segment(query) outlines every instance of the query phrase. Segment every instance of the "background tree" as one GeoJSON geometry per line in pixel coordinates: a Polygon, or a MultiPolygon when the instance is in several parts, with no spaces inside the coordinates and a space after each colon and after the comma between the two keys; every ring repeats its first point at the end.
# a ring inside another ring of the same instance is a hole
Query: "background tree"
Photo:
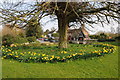
{"type": "Polygon", "coordinates": [[[111,29],[111,33],[113,33],[114,35],[115,31],[115,30],[112,26],[111,29]]]}
{"type": "Polygon", "coordinates": [[[52,33],[56,31],[56,28],[54,27],[52,27],[50,31],[52,32],[52,33]]]}
{"type": "Polygon", "coordinates": [[[55,37],[59,37],[59,33],[52,33],[52,36],[55,37]]]}
{"type": "Polygon", "coordinates": [[[50,32],[48,28],[44,33],[44,35],[48,35],[49,31],[50,32]]]}
{"type": "Polygon", "coordinates": [[[35,36],[36,38],[40,38],[40,37],[43,33],[42,27],[41,26],[39,22],[36,18],[37,17],[35,17],[31,19],[28,24],[26,28],[26,37],[30,37],[35,36]]]}
{"type": "Polygon", "coordinates": [[[116,7],[118,4],[114,2],[110,3],[111,2],[97,2],[99,3],[95,2],[97,3],[92,2],[94,3],[86,2],[56,2],[58,3],[50,2],[52,3],[48,3],[48,4],[46,3],[48,9],[47,8],[47,13],[51,14],[55,14],[56,15],[58,20],[59,34],[60,34],[59,37],[59,47],[62,48],[67,48],[67,31],[69,27],[69,23],[72,22],[76,22],[76,21],[81,23],[81,24],[85,23],[92,24],[97,22],[101,22],[102,25],[104,21],[102,19],[104,15],[105,18],[108,22],[109,24],[109,21],[108,16],[109,16],[114,19],[114,18],[118,18],[119,17],[113,14],[118,13],[118,8],[116,7]],[[100,6],[102,7],[96,7],[96,5],[100,6]],[[91,17],[97,18],[93,20],[94,19],[91,17]],[[49,7],[50,5],[50,9],[49,7]]]}
{"type": "Polygon", "coordinates": [[[117,32],[120,36],[120,27],[118,26],[116,32],[117,30],[117,32]]]}
{"type": "Polygon", "coordinates": [[[8,10],[1,9],[2,14],[5,15],[7,13],[11,15],[12,15],[11,18],[7,16],[8,18],[7,20],[4,16],[0,17],[4,19],[8,22],[12,22],[17,23],[19,21],[26,23],[24,26],[27,25],[30,19],[26,19],[26,16],[30,18],[34,17],[34,16],[38,15],[39,19],[39,20],[46,16],[51,15],[55,15],[57,17],[58,21],[58,30],[60,35],[59,36],[59,48],[67,48],[67,33],[69,26],[70,23],[72,22],[76,22],[82,24],[86,24],[101,23],[103,25],[104,22],[106,22],[110,23],[110,19],[115,19],[113,20],[118,21],[119,15],[119,7],[118,9],[119,3],[117,2],[85,2],[37,2],[36,0],[36,3],[32,5],[32,8],[28,10],[24,11],[8,10]],[[18,15],[15,13],[19,13],[18,15]],[[14,12],[11,12],[12,11],[14,12]],[[16,15],[13,15],[14,14],[16,15]]]}
{"type": "Polygon", "coordinates": [[[101,33],[100,35],[100,39],[107,39],[107,35],[105,33],[101,33]]]}
{"type": "Polygon", "coordinates": [[[100,39],[100,36],[98,35],[90,35],[89,37],[92,39],[100,39]]]}

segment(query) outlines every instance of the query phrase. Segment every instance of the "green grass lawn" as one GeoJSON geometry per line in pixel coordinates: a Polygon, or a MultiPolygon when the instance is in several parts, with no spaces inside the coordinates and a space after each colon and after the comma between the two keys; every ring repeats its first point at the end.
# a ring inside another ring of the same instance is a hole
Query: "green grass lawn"
{"type": "MultiPolygon", "coordinates": [[[[13,60],[5,59],[2,60],[2,77],[5,78],[117,78],[118,76],[118,52],[117,49],[114,53],[105,55],[106,56],[97,57],[93,57],[95,58],[84,60],[86,59],[79,59],[74,61],[66,62],[60,63],[62,62],[54,63],[21,63],[17,61],[13,60]]],[[[114,45],[115,45],[115,43],[111,43],[114,45]]],[[[110,42],[109,44],[111,44],[110,42]]],[[[91,50],[93,50],[92,48],[91,50]]]]}

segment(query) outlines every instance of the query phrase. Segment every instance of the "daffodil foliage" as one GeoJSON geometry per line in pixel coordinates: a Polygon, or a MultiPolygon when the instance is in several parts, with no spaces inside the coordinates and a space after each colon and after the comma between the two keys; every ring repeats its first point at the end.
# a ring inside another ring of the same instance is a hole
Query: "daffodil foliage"
{"type": "Polygon", "coordinates": [[[98,43],[97,44],[87,45],[83,45],[84,49],[81,49],[81,46],[76,45],[75,47],[75,44],[70,46],[74,47],[74,49],[69,49],[59,50],[59,51],[53,48],[51,49],[46,50],[48,48],[41,48],[41,51],[36,52],[35,53],[35,48],[33,48],[34,51],[23,51],[25,52],[21,51],[21,52],[17,50],[23,47],[24,47],[25,50],[25,46],[29,46],[28,45],[20,44],[22,45],[18,44],[20,45],[15,45],[15,44],[9,47],[5,46],[1,46],[3,47],[1,48],[3,53],[2,58],[3,59],[12,59],[16,60],[20,62],[32,62],[39,63],[41,62],[46,63],[51,62],[49,63],[58,62],[65,62],[71,60],[81,59],[85,59],[95,57],[104,56],[104,55],[113,53],[116,48],[116,46],[108,44],[98,43]],[[91,53],[89,49],[87,52],[88,47],[89,48],[92,47],[94,48],[91,51],[91,53]],[[48,51],[48,54],[47,52],[45,53],[45,50],[48,51]],[[73,50],[76,48],[77,48],[77,50],[73,50]],[[43,50],[44,52],[42,52],[43,50]]]}

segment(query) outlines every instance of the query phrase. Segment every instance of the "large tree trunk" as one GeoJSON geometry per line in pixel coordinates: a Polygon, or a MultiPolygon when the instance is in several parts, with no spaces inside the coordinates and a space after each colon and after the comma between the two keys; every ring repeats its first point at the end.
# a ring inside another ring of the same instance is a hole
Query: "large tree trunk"
{"type": "Polygon", "coordinates": [[[58,17],[58,21],[59,33],[59,48],[67,48],[67,39],[68,39],[67,35],[68,27],[69,23],[68,25],[68,21],[65,15],[62,15],[58,17]]]}

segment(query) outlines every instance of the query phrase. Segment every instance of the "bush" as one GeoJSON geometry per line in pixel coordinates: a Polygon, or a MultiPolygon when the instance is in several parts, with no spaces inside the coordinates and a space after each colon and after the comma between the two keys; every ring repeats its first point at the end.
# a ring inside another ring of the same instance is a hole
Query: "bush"
{"type": "Polygon", "coordinates": [[[52,36],[55,37],[59,37],[59,33],[53,33],[52,36]]]}
{"type": "Polygon", "coordinates": [[[120,40],[120,36],[118,36],[114,39],[119,40],[120,40]]]}
{"type": "Polygon", "coordinates": [[[100,36],[100,39],[106,39],[107,37],[108,36],[104,33],[102,33],[98,36],[100,36]]]}
{"type": "Polygon", "coordinates": [[[102,33],[98,35],[90,35],[89,37],[92,39],[107,39],[108,36],[104,33],[102,33]]]}
{"type": "Polygon", "coordinates": [[[14,37],[12,35],[8,34],[6,36],[5,34],[2,38],[2,45],[8,45],[9,46],[14,43],[14,37]]]}
{"type": "Polygon", "coordinates": [[[19,33],[19,36],[23,38],[27,37],[26,36],[25,33],[19,33]]]}
{"type": "Polygon", "coordinates": [[[90,35],[89,37],[92,39],[99,39],[101,37],[98,35],[90,35]]]}
{"type": "Polygon", "coordinates": [[[5,34],[2,38],[2,45],[5,45],[10,46],[11,44],[18,43],[24,43],[29,41],[25,38],[18,36],[13,36],[9,34],[6,35],[5,34]]]}
{"type": "Polygon", "coordinates": [[[27,37],[27,39],[29,42],[33,42],[36,41],[36,37],[32,36],[34,37],[27,37]]]}
{"type": "Polygon", "coordinates": [[[28,42],[27,38],[19,37],[21,36],[18,36],[14,37],[14,43],[24,43],[28,42]]]}

